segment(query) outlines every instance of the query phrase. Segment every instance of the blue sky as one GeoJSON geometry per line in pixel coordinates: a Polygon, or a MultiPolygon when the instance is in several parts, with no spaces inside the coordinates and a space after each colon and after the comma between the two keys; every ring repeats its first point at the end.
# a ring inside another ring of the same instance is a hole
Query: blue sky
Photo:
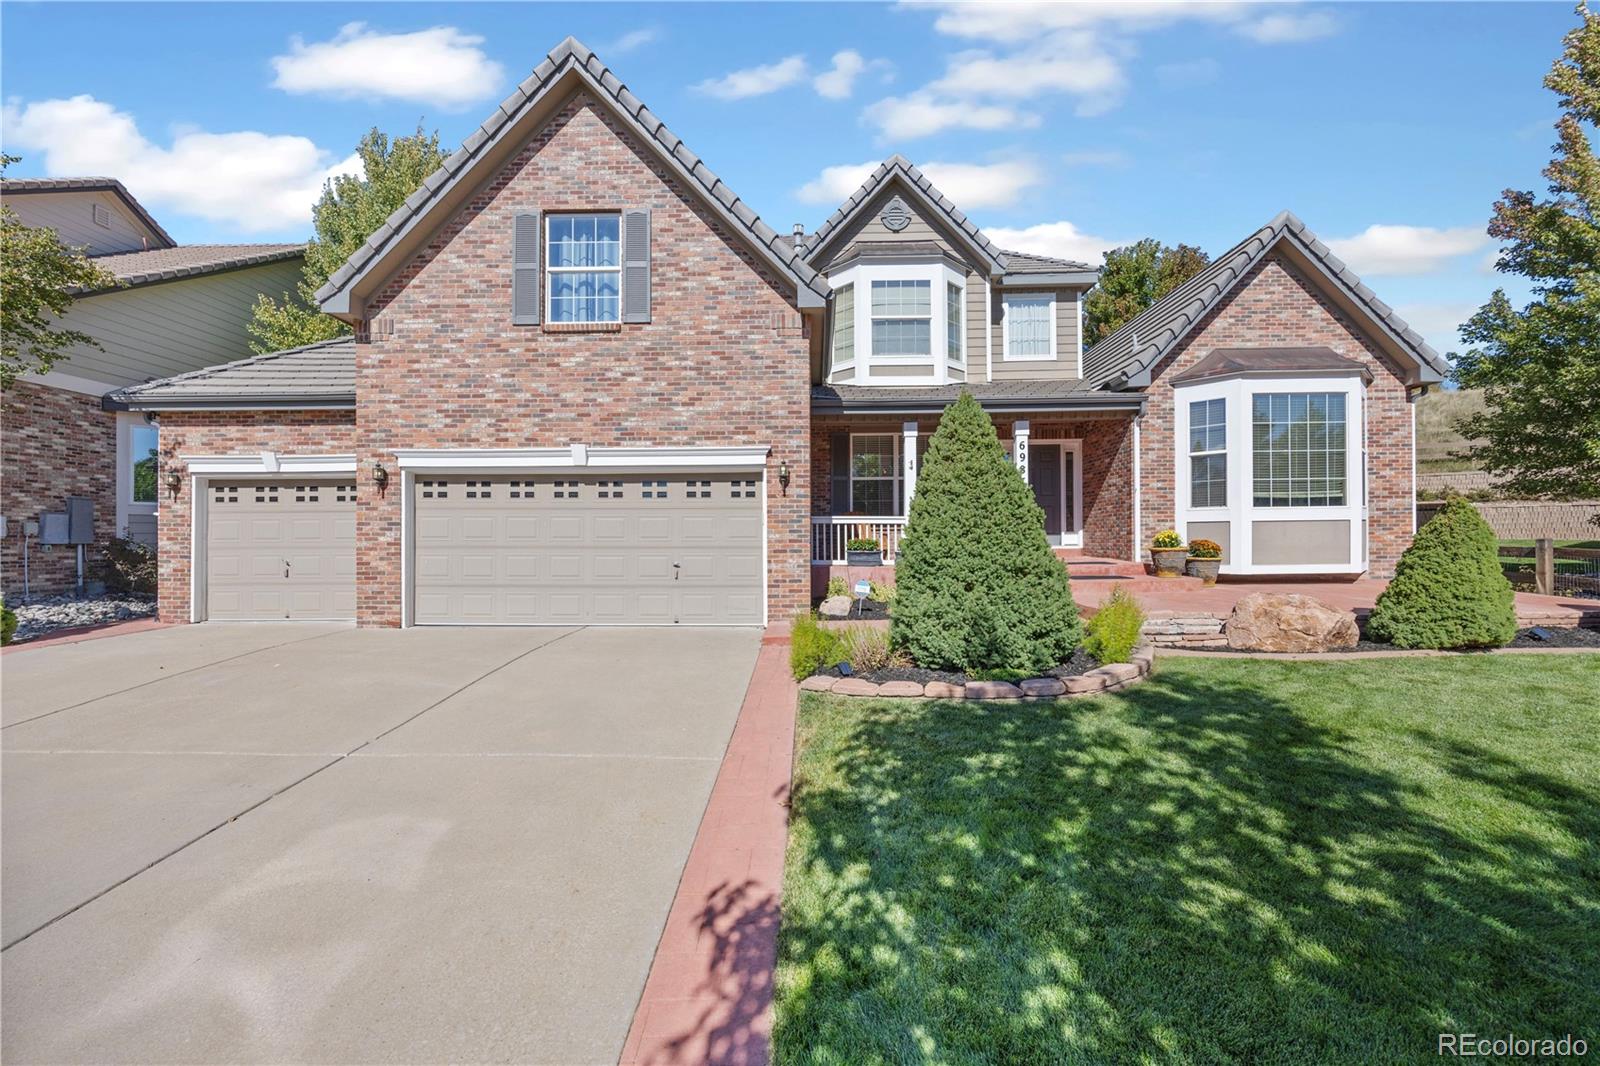
{"type": "Polygon", "coordinates": [[[315,192],[370,126],[403,133],[421,121],[454,147],[564,35],[581,38],[775,228],[819,224],[876,161],[898,150],[925,168],[953,199],[1006,246],[1083,258],[1144,235],[1222,251],[1286,206],[1296,212],[1442,351],[1459,347],[1453,328],[1502,283],[1519,299],[1526,291],[1492,271],[1493,248],[1483,229],[1503,187],[1541,188],[1557,107],[1540,82],[1574,21],[1570,3],[973,5],[919,4],[6,4],[0,58],[5,150],[24,156],[13,175],[106,173],[122,178],[180,241],[264,241],[306,236],[315,192]]]}

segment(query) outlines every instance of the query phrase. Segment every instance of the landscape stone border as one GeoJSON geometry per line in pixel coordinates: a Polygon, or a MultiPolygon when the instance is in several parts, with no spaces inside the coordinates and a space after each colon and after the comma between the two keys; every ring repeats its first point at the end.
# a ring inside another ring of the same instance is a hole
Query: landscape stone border
{"type": "Polygon", "coordinates": [[[799,681],[801,691],[825,692],[840,696],[987,701],[1018,700],[1045,700],[1086,696],[1121,689],[1141,682],[1153,672],[1155,649],[1149,642],[1142,642],[1131,651],[1130,662],[1108,664],[1075,676],[1030,678],[1014,683],[999,681],[970,681],[962,685],[940,681],[921,683],[909,681],[870,682],[860,678],[814,675],[799,681]]]}
{"type": "Polygon", "coordinates": [[[1579,654],[1600,655],[1600,649],[1589,647],[1504,647],[1469,649],[1411,649],[1339,651],[1288,653],[1235,650],[1221,651],[1207,651],[1175,646],[1162,646],[1159,653],[1163,656],[1208,659],[1243,659],[1314,662],[1384,660],[1408,657],[1447,657],[1454,656],[1579,654]]]}

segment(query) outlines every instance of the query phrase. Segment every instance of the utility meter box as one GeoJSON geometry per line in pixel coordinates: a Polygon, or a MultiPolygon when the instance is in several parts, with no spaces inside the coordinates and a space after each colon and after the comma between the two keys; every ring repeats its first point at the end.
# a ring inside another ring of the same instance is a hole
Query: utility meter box
{"type": "Polygon", "coordinates": [[[68,543],[75,545],[94,543],[94,502],[91,498],[78,496],[68,496],[67,501],[68,531],[68,543]]]}
{"type": "Polygon", "coordinates": [[[64,512],[48,512],[40,514],[40,524],[39,543],[46,546],[55,545],[65,545],[70,543],[68,514],[64,512]]]}

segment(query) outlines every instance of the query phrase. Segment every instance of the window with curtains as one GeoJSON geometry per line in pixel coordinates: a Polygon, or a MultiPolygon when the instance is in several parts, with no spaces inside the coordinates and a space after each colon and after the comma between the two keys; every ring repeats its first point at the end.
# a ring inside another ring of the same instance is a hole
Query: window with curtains
{"type": "Polygon", "coordinates": [[[872,280],[871,285],[871,308],[872,352],[874,357],[931,356],[932,350],[933,324],[932,283],[927,280],[906,279],[902,280],[872,280]]]}
{"type": "Polygon", "coordinates": [[[621,222],[619,214],[551,214],[547,220],[549,322],[620,322],[621,246],[621,222]]]}
{"type": "Polygon", "coordinates": [[[870,516],[891,516],[899,513],[897,492],[899,475],[898,451],[900,435],[892,433],[875,434],[853,434],[850,439],[850,512],[870,516]]]}
{"type": "Polygon", "coordinates": [[[946,357],[949,362],[959,362],[962,354],[961,335],[962,320],[961,309],[963,290],[961,286],[951,283],[946,283],[946,324],[947,346],[946,357]]]}
{"type": "Polygon", "coordinates": [[[855,324],[854,285],[848,284],[834,290],[833,351],[833,365],[838,366],[848,366],[853,364],[855,356],[854,341],[855,324]]]}
{"type": "Polygon", "coordinates": [[[1049,360],[1055,357],[1054,298],[1050,294],[1005,294],[1004,299],[1004,346],[1005,358],[1011,360],[1049,360]]]}
{"type": "Polygon", "coordinates": [[[1191,476],[1190,507],[1227,507],[1226,400],[1219,398],[1189,403],[1189,445],[1191,476]]]}
{"type": "Polygon", "coordinates": [[[1255,507],[1294,507],[1343,506],[1346,502],[1346,405],[1344,393],[1264,393],[1252,395],[1252,494],[1255,507]]]}

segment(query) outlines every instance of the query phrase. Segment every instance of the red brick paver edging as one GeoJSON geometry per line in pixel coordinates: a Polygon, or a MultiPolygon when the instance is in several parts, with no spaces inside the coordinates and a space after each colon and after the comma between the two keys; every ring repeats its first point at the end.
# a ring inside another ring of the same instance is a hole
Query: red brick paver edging
{"type": "Polygon", "coordinates": [[[749,687],[677,892],[620,1059],[621,1066],[704,1063],[762,1066],[769,1061],[773,988],[785,848],[797,694],[788,666],[788,641],[783,633],[770,631],[763,642],[749,687]]]}
{"type": "Polygon", "coordinates": [[[35,648],[106,638],[170,627],[173,623],[161,622],[154,618],[141,618],[62,630],[40,637],[14,643],[3,648],[3,654],[8,655],[35,648]]]}
{"type": "Polygon", "coordinates": [[[802,690],[857,697],[955,699],[991,701],[999,700],[1049,699],[1083,696],[1120,689],[1143,681],[1153,671],[1154,649],[1150,643],[1142,642],[1134,648],[1128,663],[1111,663],[1075,676],[1030,678],[1013,683],[998,681],[969,681],[962,685],[939,681],[920,683],[908,681],[870,682],[859,678],[816,675],[804,679],[799,686],[802,690]]]}

